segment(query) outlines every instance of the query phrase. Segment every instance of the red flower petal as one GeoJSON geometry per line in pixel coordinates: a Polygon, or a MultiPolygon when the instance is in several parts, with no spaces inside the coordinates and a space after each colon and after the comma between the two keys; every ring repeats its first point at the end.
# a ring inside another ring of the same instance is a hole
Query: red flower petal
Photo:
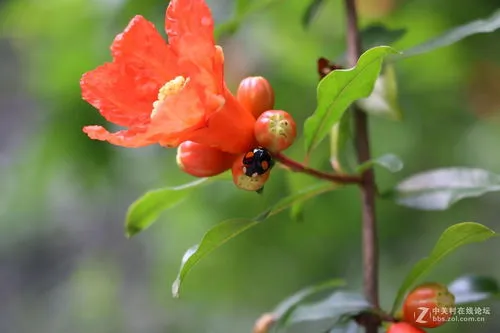
{"type": "Polygon", "coordinates": [[[224,97],[226,102],[223,107],[209,116],[206,127],[196,131],[190,136],[190,140],[199,143],[213,147],[225,152],[236,154],[246,152],[256,146],[254,131],[255,118],[237,102],[237,101],[225,87],[226,92],[224,97]]]}
{"type": "MultiPolygon", "coordinates": [[[[182,47],[190,47],[185,44],[178,45],[185,36],[194,35],[199,37],[200,44],[215,46],[213,34],[214,24],[210,10],[204,0],[172,0],[169,5],[166,12],[165,29],[169,38],[169,44],[173,46],[179,55],[182,47]]],[[[205,55],[197,54],[201,58],[205,55]]],[[[199,47],[199,45],[193,45],[191,46],[199,47]]]]}
{"type": "Polygon", "coordinates": [[[154,25],[143,17],[138,15],[133,18],[125,29],[121,34],[117,35],[111,47],[112,54],[116,62],[121,62],[126,63],[138,70],[148,72],[143,75],[150,77],[150,79],[162,84],[172,79],[179,74],[177,67],[177,57],[156,29],[154,25]]]}
{"type": "Polygon", "coordinates": [[[82,77],[80,82],[83,99],[98,109],[107,120],[121,126],[132,126],[144,124],[149,122],[151,112],[153,107],[152,104],[157,98],[158,91],[161,86],[161,84],[151,80],[146,73],[124,64],[114,63],[107,63],[89,72],[85,73],[82,77]]]}
{"type": "Polygon", "coordinates": [[[155,114],[147,131],[159,136],[161,144],[165,146],[176,146],[181,142],[188,140],[191,132],[205,125],[205,107],[200,98],[200,89],[190,80],[183,89],[176,94],[168,97],[157,107],[155,114]]]}
{"type": "Polygon", "coordinates": [[[82,129],[91,139],[99,140],[103,141],[107,141],[112,144],[129,148],[134,148],[141,147],[157,143],[154,138],[144,133],[139,133],[129,130],[125,130],[113,133],[108,132],[107,130],[100,126],[87,126],[82,129]]]}
{"type": "Polygon", "coordinates": [[[218,85],[215,90],[220,92],[224,92],[225,87],[224,76],[224,55],[222,47],[218,46],[215,46],[214,67],[213,76],[214,74],[214,79],[217,85],[218,85]]]}
{"type": "Polygon", "coordinates": [[[205,110],[199,96],[199,92],[193,84],[188,83],[179,93],[168,97],[159,105],[155,111],[155,115],[145,126],[133,127],[129,129],[111,133],[100,126],[88,126],[84,128],[84,132],[88,134],[90,138],[109,142],[116,145],[127,147],[139,147],[159,143],[164,146],[173,147],[178,146],[182,141],[187,141],[194,131],[205,125],[205,110]]]}
{"type": "Polygon", "coordinates": [[[214,79],[214,68],[215,44],[213,35],[214,25],[211,13],[209,8],[203,0],[175,0],[170,2],[166,12],[165,29],[169,38],[169,44],[179,57],[178,62],[179,67],[183,69],[183,75],[188,76],[201,82],[209,89],[213,91],[218,91],[221,87],[214,79]]]}
{"type": "Polygon", "coordinates": [[[108,141],[113,144],[128,147],[138,147],[158,143],[165,146],[176,146],[185,141],[190,140],[231,153],[244,153],[255,145],[253,130],[255,118],[243,108],[225,86],[223,75],[224,56],[221,49],[215,46],[213,35],[213,20],[209,9],[203,0],[172,0],[167,10],[165,25],[170,45],[166,44],[152,24],[141,16],[134,17],[124,31],[114,39],[111,49],[114,59],[113,63],[109,63],[83,75],[80,83],[83,98],[100,110],[101,114],[109,121],[130,128],[112,134],[101,126],[88,126],[83,129],[91,138],[108,141]],[[157,100],[159,91],[163,85],[178,76],[182,76],[189,81],[180,91],[167,97],[154,107],[153,103],[157,100]],[[155,111],[151,118],[153,107],[155,111]]]}

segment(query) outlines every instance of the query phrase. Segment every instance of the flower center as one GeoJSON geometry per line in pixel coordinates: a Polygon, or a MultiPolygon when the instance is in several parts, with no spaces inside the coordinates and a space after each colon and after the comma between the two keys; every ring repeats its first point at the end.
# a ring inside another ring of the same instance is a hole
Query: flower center
{"type": "Polygon", "coordinates": [[[286,138],[288,137],[288,133],[290,129],[290,124],[286,117],[281,114],[277,114],[279,115],[274,115],[270,117],[269,129],[274,135],[279,136],[286,138]]]}
{"type": "Polygon", "coordinates": [[[164,84],[159,90],[157,100],[153,104],[153,109],[150,116],[152,119],[156,116],[160,106],[163,101],[169,96],[175,95],[181,91],[189,81],[189,79],[182,76],[178,76],[164,84]]]}

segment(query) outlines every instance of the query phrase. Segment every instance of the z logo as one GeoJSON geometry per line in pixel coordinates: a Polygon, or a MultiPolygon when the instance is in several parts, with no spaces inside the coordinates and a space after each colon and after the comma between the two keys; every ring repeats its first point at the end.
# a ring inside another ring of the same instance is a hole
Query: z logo
{"type": "Polygon", "coordinates": [[[416,317],[415,322],[423,324],[427,323],[428,321],[424,319],[427,315],[429,312],[429,308],[425,307],[420,307],[416,309],[421,311],[417,318],[417,313],[414,313],[414,317],[416,317]]]}

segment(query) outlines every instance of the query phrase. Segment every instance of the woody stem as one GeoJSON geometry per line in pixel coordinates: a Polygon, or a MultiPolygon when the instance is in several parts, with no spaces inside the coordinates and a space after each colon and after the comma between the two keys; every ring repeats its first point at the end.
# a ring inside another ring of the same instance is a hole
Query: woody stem
{"type": "MultiPolygon", "coordinates": [[[[379,256],[375,208],[375,198],[376,190],[373,170],[369,169],[362,174],[361,192],[362,204],[362,242],[364,286],[364,292],[367,299],[375,308],[379,308],[378,281],[378,254],[379,256]]],[[[348,60],[350,66],[355,66],[362,51],[360,35],[358,27],[356,5],[354,0],[344,0],[346,11],[348,60]]],[[[362,111],[359,107],[353,106],[353,113],[356,132],[355,140],[358,160],[360,164],[370,159],[370,148],[368,122],[367,114],[362,111]]],[[[373,320],[366,320],[363,324],[366,333],[377,333],[379,322],[376,318],[373,320]]]]}
{"type": "Polygon", "coordinates": [[[360,176],[334,174],[323,172],[313,168],[308,167],[296,161],[295,161],[280,153],[278,153],[273,156],[275,160],[279,162],[293,171],[307,174],[317,178],[326,180],[337,183],[344,184],[360,184],[362,180],[360,176]]]}

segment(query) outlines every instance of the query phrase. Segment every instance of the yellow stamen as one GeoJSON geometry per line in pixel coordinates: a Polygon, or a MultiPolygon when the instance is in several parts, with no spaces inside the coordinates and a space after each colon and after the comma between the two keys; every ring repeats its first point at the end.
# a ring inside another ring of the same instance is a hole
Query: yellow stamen
{"type": "Polygon", "coordinates": [[[152,118],[156,116],[159,107],[164,100],[169,96],[175,95],[181,91],[189,81],[189,79],[182,76],[178,76],[163,85],[159,90],[158,94],[158,98],[153,104],[153,109],[150,116],[152,118]]]}

